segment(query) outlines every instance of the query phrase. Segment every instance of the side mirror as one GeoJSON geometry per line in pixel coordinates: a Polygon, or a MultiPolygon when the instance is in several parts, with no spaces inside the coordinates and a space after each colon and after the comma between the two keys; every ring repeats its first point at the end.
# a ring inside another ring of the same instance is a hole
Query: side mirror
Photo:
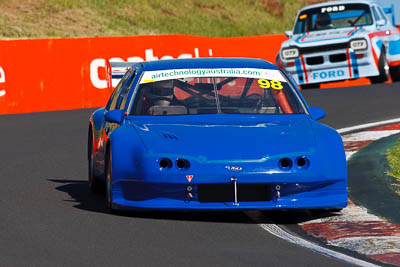
{"type": "Polygon", "coordinates": [[[384,26],[386,23],[384,19],[379,19],[381,20],[377,20],[376,23],[377,26],[384,26]]]}
{"type": "Polygon", "coordinates": [[[121,124],[124,118],[124,112],[125,111],[116,109],[117,110],[113,110],[106,112],[105,116],[104,116],[106,121],[108,122],[121,124]]]}
{"type": "Polygon", "coordinates": [[[293,31],[288,30],[283,33],[288,37],[291,38],[292,34],[293,36],[293,31]]]}
{"type": "Polygon", "coordinates": [[[324,118],[326,116],[326,112],[321,108],[317,107],[309,107],[309,111],[312,118],[312,119],[317,120],[324,118]]]}

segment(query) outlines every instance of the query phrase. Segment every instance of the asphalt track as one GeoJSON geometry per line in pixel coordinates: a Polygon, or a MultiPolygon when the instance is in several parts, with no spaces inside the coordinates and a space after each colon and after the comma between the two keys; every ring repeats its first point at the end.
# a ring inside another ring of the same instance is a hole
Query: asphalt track
{"type": "MultiPolygon", "coordinates": [[[[327,257],[277,238],[262,229],[256,223],[268,223],[272,220],[284,223],[284,227],[291,228],[299,220],[294,213],[288,213],[283,221],[274,213],[265,213],[255,222],[243,213],[206,213],[136,212],[111,215],[106,212],[103,196],[91,194],[88,189],[86,155],[88,117],[92,109],[0,116],[0,175],[2,184],[0,188],[0,266],[345,266],[349,264],[327,257]]],[[[335,128],[339,128],[400,117],[400,83],[375,86],[303,91],[310,105],[323,107],[329,115],[322,121],[335,128]]]]}

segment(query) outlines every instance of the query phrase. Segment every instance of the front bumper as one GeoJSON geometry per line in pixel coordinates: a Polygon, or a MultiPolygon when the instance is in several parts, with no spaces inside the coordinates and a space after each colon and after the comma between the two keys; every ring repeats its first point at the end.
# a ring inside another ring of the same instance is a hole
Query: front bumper
{"type": "Polygon", "coordinates": [[[346,207],[348,198],[347,187],[345,180],[336,180],[319,182],[299,183],[287,183],[253,184],[249,183],[245,184],[237,184],[235,196],[235,189],[234,184],[181,184],[149,183],[132,180],[122,180],[117,182],[113,183],[113,208],[124,210],[135,209],[200,210],[263,210],[286,209],[307,209],[324,208],[328,209],[341,208],[346,207]]]}
{"type": "Polygon", "coordinates": [[[367,50],[355,52],[350,49],[341,49],[315,53],[303,54],[298,58],[291,60],[281,60],[282,65],[286,72],[292,75],[298,84],[311,84],[353,79],[364,77],[378,76],[379,74],[377,64],[370,46],[367,50]]]}

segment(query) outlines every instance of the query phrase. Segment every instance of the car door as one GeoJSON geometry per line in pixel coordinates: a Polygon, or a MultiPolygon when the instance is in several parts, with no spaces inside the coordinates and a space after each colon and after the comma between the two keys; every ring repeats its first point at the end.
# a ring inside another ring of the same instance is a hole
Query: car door
{"type": "Polygon", "coordinates": [[[384,20],[385,22],[385,26],[381,29],[385,31],[385,37],[384,44],[386,48],[387,55],[388,57],[390,56],[389,54],[390,48],[389,48],[391,41],[396,40],[396,34],[397,32],[392,22],[388,17],[383,10],[381,6],[377,6],[377,10],[378,12],[384,20]]]}
{"type": "Polygon", "coordinates": [[[387,18],[380,9],[382,9],[378,6],[373,4],[372,9],[375,19],[376,31],[375,35],[383,44],[387,53],[388,49],[388,40],[390,33],[390,27],[389,22],[387,18]],[[383,24],[379,24],[382,23],[383,21],[383,24]]]}
{"type": "MultiPolygon", "coordinates": [[[[125,74],[114,90],[104,110],[104,116],[108,112],[117,109],[124,109],[126,105],[121,105],[124,103],[124,99],[128,96],[128,92],[131,84],[135,77],[136,72],[131,69],[125,74]]],[[[100,138],[99,143],[104,144],[101,146],[99,146],[98,161],[99,163],[104,164],[105,150],[105,145],[111,132],[116,128],[120,126],[115,123],[106,122],[103,118],[103,124],[100,130],[100,138]]]]}

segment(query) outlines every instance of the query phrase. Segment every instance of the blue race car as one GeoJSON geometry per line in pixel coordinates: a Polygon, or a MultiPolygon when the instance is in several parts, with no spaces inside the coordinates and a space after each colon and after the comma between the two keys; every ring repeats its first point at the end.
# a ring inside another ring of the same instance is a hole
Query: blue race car
{"type": "Polygon", "coordinates": [[[326,114],[322,109],[307,106],[294,81],[274,65],[260,59],[230,58],[202,58],[167,60],[130,64],[129,70],[124,74],[105,107],[97,110],[90,117],[88,146],[89,176],[89,185],[92,191],[97,192],[104,188],[106,192],[106,203],[109,209],[161,209],[184,210],[315,209],[339,209],[347,206],[347,175],[345,155],[341,137],[336,131],[318,122],[326,114]]]}

